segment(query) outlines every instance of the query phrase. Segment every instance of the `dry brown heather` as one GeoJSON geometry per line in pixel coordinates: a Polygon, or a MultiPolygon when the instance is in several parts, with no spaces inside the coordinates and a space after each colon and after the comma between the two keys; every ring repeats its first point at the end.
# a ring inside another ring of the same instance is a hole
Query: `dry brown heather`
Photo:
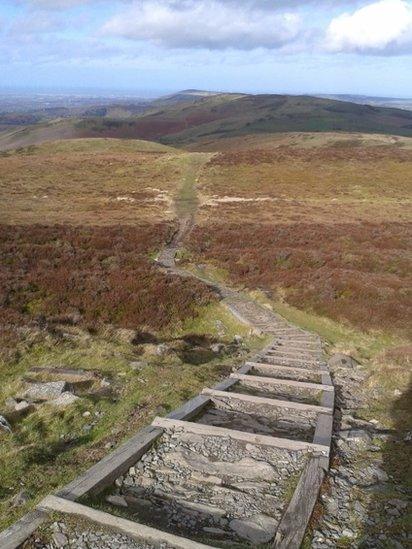
{"type": "Polygon", "coordinates": [[[222,152],[213,157],[203,172],[200,185],[203,201],[199,225],[192,234],[190,248],[199,261],[209,260],[225,270],[235,282],[253,288],[263,288],[285,298],[291,304],[340,321],[345,320],[363,329],[384,329],[393,333],[405,333],[408,325],[408,308],[412,305],[410,292],[411,282],[408,254],[411,244],[412,149],[390,145],[361,147],[348,141],[345,145],[324,146],[308,149],[280,146],[269,151],[265,136],[266,149],[222,152]]]}
{"type": "Polygon", "coordinates": [[[0,201],[1,205],[0,222],[14,224],[49,223],[62,223],[96,225],[133,224],[154,219],[171,219],[173,215],[171,205],[173,195],[180,184],[186,164],[187,154],[154,143],[112,140],[108,139],[92,140],[71,140],[22,149],[17,152],[0,154],[0,201]]]}
{"type": "Polygon", "coordinates": [[[0,312],[3,324],[23,324],[34,318],[61,319],[80,313],[83,325],[89,327],[97,324],[108,323],[127,328],[144,326],[157,330],[169,327],[195,315],[198,307],[209,302],[212,298],[210,292],[202,285],[194,280],[188,280],[183,284],[178,278],[162,274],[151,262],[149,255],[161,248],[174,230],[173,226],[164,223],[129,227],[80,227],[31,225],[28,231],[27,226],[0,226],[0,312]]]}

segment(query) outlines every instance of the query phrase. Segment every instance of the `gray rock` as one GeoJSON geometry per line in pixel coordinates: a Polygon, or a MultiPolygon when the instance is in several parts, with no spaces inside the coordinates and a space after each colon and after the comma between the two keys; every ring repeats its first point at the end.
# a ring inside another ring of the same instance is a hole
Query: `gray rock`
{"type": "Polygon", "coordinates": [[[371,438],[368,432],[364,430],[358,429],[349,429],[351,430],[341,431],[340,433],[340,437],[345,440],[350,441],[356,442],[363,441],[368,442],[372,439],[371,438]]]}
{"type": "Polygon", "coordinates": [[[12,507],[17,507],[21,506],[25,504],[29,501],[29,497],[27,493],[23,490],[22,490],[12,498],[11,503],[12,507]]]}
{"type": "Polygon", "coordinates": [[[126,500],[123,496],[115,495],[109,495],[106,497],[106,501],[110,504],[126,508],[128,507],[128,504],[126,500]]]}
{"type": "Polygon", "coordinates": [[[156,346],[156,354],[159,356],[163,356],[169,353],[170,351],[170,350],[167,344],[163,343],[156,346]]]}
{"type": "Polygon", "coordinates": [[[275,519],[262,514],[258,514],[247,520],[241,520],[235,519],[231,521],[229,525],[232,530],[240,537],[256,544],[267,543],[274,537],[278,523],[275,519]]]}
{"type": "Polygon", "coordinates": [[[33,383],[29,384],[24,394],[24,398],[34,402],[40,402],[47,401],[55,399],[65,392],[69,392],[70,386],[64,381],[55,381],[57,382],[37,383],[33,383]]]}
{"type": "Polygon", "coordinates": [[[66,535],[60,532],[56,532],[52,537],[53,541],[59,549],[65,546],[69,543],[69,541],[66,535]]]}
{"type": "Polygon", "coordinates": [[[134,371],[141,371],[147,364],[147,362],[143,361],[133,361],[129,363],[130,368],[134,371]]]}
{"type": "Polygon", "coordinates": [[[11,427],[9,423],[4,416],[0,415],[0,430],[2,430],[9,433],[12,433],[11,427]]]}
{"type": "Polygon", "coordinates": [[[114,332],[114,337],[119,341],[125,343],[133,343],[133,342],[137,336],[137,332],[134,330],[130,329],[120,328],[121,329],[116,329],[114,332]]]}
{"type": "Polygon", "coordinates": [[[48,404],[60,409],[63,409],[71,405],[75,402],[80,400],[80,398],[72,393],[68,392],[65,392],[55,399],[49,401],[48,404]]]}
{"type": "Polygon", "coordinates": [[[340,353],[336,353],[330,358],[328,363],[331,369],[338,368],[346,368],[351,369],[356,368],[359,364],[353,357],[340,353]]]}
{"type": "Polygon", "coordinates": [[[216,353],[217,354],[221,353],[225,347],[225,345],[221,343],[214,343],[216,344],[212,344],[210,348],[212,352],[216,353]]]}

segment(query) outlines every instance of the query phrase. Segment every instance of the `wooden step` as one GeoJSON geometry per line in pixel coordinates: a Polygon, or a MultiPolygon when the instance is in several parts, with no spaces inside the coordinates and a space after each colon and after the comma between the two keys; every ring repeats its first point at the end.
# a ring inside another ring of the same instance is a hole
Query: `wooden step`
{"type": "Polygon", "coordinates": [[[176,431],[183,431],[204,436],[220,437],[232,439],[255,445],[269,446],[289,450],[319,452],[324,455],[329,455],[329,446],[316,444],[308,442],[292,440],[248,433],[240,431],[183,421],[175,420],[171,420],[166,418],[156,417],[152,423],[153,427],[176,431]]]}
{"type": "Polygon", "coordinates": [[[230,375],[231,378],[246,382],[259,382],[268,384],[285,385],[293,387],[310,389],[328,391],[334,392],[334,389],[332,386],[314,383],[302,382],[297,381],[263,377],[258,376],[244,375],[234,373],[230,375]]]}
{"type": "Polygon", "coordinates": [[[288,409],[293,409],[305,411],[309,411],[319,413],[331,414],[330,408],[291,401],[279,400],[268,398],[225,391],[219,391],[207,388],[202,391],[204,395],[212,397],[214,396],[219,397],[236,400],[241,400],[248,402],[255,403],[257,406],[265,404],[276,407],[288,409]]]}
{"type": "Polygon", "coordinates": [[[322,383],[322,370],[308,370],[304,368],[294,368],[281,365],[278,366],[274,365],[256,362],[247,362],[247,365],[252,366],[248,373],[250,375],[255,375],[265,377],[271,377],[283,379],[289,379],[299,381],[310,381],[316,383],[322,383]]]}

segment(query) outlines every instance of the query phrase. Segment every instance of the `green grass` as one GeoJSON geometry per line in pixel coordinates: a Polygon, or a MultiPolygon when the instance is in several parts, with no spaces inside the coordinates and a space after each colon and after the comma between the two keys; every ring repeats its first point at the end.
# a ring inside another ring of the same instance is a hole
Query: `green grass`
{"type": "MultiPolygon", "coordinates": [[[[0,407],[4,404],[5,398],[15,394],[21,387],[22,376],[32,366],[60,365],[65,367],[97,370],[110,380],[114,395],[99,399],[84,397],[65,411],[56,411],[45,404],[13,427],[13,436],[1,434],[0,457],[0,529],[7,527],[48,493],[65,484],[110,451],[104,445],[109,442],[118,445],[152,420],[157,415],[164,415],[198,393],[204,386],[209,386],[228,374],[239,360],[229,355],[215,358],[201,365],[184,363],[174,354],[161,357],[154,354],[151,344],[146,346],[147,353],[141,355],[142,348],[115,339],[112,335],[101,333],[84,340],[57,343],[49,340],[35,344],[14,363],[0,364],[0,407]],[[10,509],[11,497],[23,489],[28,493],[30,501],[21,507],[10,509]],[[143,359],[146,364],[138,373],[130,368],[130,361],[143,359]],[[90,431],[87,426],[94,424],[90,431]]],[[[200,310],[197,319],[186,322],[182,329],[158,335],[174,339],[190,334],[209,335],[223,342],[230,342],[236,334],[242,335],[247,346],[252,350],[260,348],[266,341],[262,338],[252,337],[242,324],[238,323],[223,306],[216,304],[200,310]]]]}

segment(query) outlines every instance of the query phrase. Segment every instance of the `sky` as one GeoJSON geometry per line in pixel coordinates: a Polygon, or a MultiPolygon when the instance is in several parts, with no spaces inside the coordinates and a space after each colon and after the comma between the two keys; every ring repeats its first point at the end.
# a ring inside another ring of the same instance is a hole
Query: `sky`
{"type": "Polygon", "coordinates": [[[157,94],[189,88],[260,93],[325,94],[337,93],[412,98],[412,0],[259,0],[0,0],[0,88],[95,90],[119,90],[145,95],[157,94]]]}

